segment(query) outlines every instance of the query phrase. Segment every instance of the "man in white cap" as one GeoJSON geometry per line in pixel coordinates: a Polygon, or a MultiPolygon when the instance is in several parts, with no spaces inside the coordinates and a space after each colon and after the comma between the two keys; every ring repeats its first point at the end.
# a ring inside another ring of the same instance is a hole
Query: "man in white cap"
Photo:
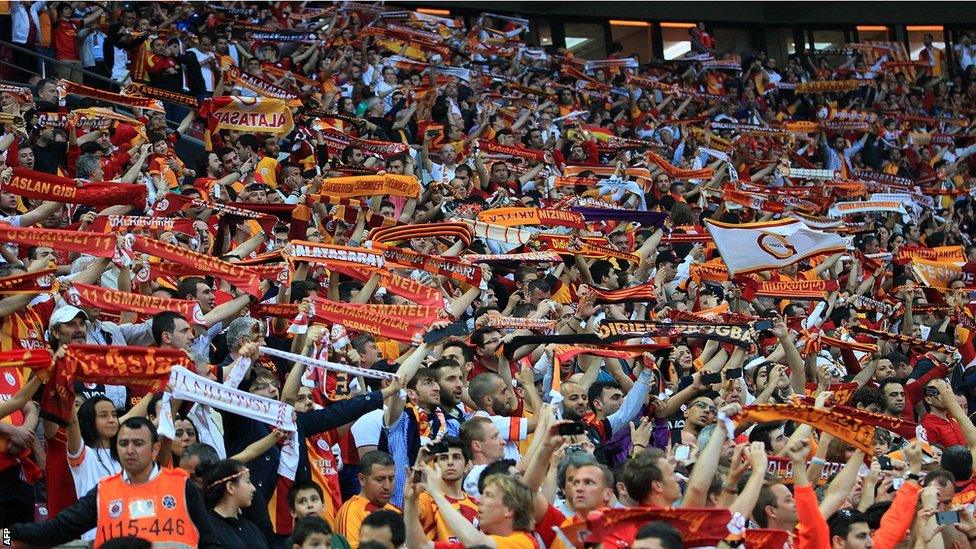
{"type": "Polygon", "coordinates": [[[81,344],[86,343],[87,322],[89,318],[86,312],[72,305],[65,305],[54,310],[49,320],[49,335],[52,346],[55,350],[60,346],[74,343],[81,344]]]}
{"type": "MultiPolygon", "coordinates": [[[[72,305],[63,305],[53,311],[50,318],[48,331],[50,344],[54,351],[63,345],[92,343],[86,339],[89,326],[89,316],[85,311],[72,305]]],[[[76,386],[76,392],[86,398],[101,394],[109,398],[118,409],[127,409],[127,389],[123,386],[107,385],[78,382],[76,386]]]]}

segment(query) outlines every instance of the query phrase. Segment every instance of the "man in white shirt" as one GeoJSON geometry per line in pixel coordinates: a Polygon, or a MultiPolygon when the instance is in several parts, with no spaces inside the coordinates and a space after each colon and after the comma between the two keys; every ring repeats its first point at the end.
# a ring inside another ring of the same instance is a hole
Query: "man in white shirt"
{"type": "Polygon", "coordinates": [[[214,90],[215,80],[215,71],[218,67],[218,63],[213,49],[214,43],[213,37],[209,35],[203,35],[199,39],[194,47],[189,48],[187,51],[195,55],[199,64],[205,87],[208,96],[212,96],[214,90]]]}
{"type": "MultiPolygon", "coordinates": [[[[36,1],[31,3],[18,0],[9,3],[9,12],[11,20],[11,41],[17,46],[30,50],[34,50],[40,37],[40,28],[39,14],[41,10],[45,9],[46,1],[36,1]]],[[[23,68],[20,81],[26,82],[32,73],[38,70],[38,60],[28,51],[23,51],[16,49],[12,52],[14,57],[14,66],[23,68]]]]}
{"type": "Polygon", "coordinates": [[[960,43],[954,47],[962,71],[966,71],[969,66],[974,64],[973,56],[976,49],[972,44],[972,40],[969,34],[967,32],[961,36],[960,43]]]}
{"type": "Polygon", "coordinates": [[[460,431],[460,437],[471,466],[463,482],[463,490],[473,497],[481,496],[478,487],[478,479],[486,466],[505,457],[505,440],[501,437],[498,429],[490,418],[478,416],[462,423],[460,431]]]}

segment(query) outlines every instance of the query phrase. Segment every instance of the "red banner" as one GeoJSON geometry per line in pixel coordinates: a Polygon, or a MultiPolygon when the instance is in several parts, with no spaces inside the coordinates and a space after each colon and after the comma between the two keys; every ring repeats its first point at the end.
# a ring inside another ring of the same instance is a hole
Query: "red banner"
{"type": "Polygon", "coordinates": [[[480,287],[483,282],[483,275],[482,270],[479,266],[463,262],[453,258],[448,258],[422,254],[404,249],[389,247],[384,250],[384,258],[389,262],[408,268],[420,269],[435,274],[444,276],[474,286],[480,287]]]}
{"type": "Polygon", "coordinates": [[[344,265],[371,268],[382,268],[386,263],[383,255],[377,251],[366,248],[351,247],[310,242],[306,241],[291,241],[291,255],[287,256],[290,262],[300,261],[319,264],[323,264],[327,266],[344,265]]]}
{"type": "Polygon", "coordinates": [[[0,295],[30,294],[57,291],[58,285],[56,275],[57,268],[51,268],[34,272],[0,278],[0,295]]]}
{"type": "Polygon", "coordinates": [[[199,99],[193,96],[162,89],[141,83],[132,83],[125,86],[122,93],[127,96],[161,100],[195,109],[199,108],[200,104],[199,99]]]}
{"type": "Polygon", "coordinates": [[[604,238],[587,237],[581,238],[582,248],[577,251],[569,249],[570,237],[566,235],[542,234],[536,234],[534,239],[535,245],[530,244],[530,248],[537,248],[545,250],[552,250],[562,254],[568,253],[573,254],[577,253],[588,258],[597,258],[601,259],[610,258],[622,259],[630,262],[639,263],[639,257],[635,254],[620,251],[609,246],[609,242],[604,238]]]}
{"type": "Polygon", "coordinates": [[[340,198],[361,197],[381,195],[398,196],[408,198],[417,198],[420,194],[421,188],[417,177],[391,174],[352,176],[327,178],[323,180],[318,198],[323,197],[335,197],[340,198]]]}
{"type": "Polygon", "coordinates": [[[246,133],[265,132],[281,136],[291,133],[294,128],[294,122],[290,107],[281,99],[258,97],[221,96],[205,99],[202,103],[198,114],[207,121],[207,130],[205,134],[205,145],[210,146],[210,135],[222,129],[238,130],[246,133]]]}
{"type": "Polygon", "coordinates": [[[363,282],[367,281],[373,274],[380,273],[379,286],[385,288],[395,295],[402,297],[421,305],[440,305],[444,302],[440,292],[437,288],[423,285],[411,279],[393,274],[386,270],[376,269],[366,269],[358,267],[351,267],[338,263],[329,266],[330,269],[363,282]]]}
{"type": "Polygon", "coordinates": [[[648,151],[647,156],[648,161],[654,164],[665,171],[673,179],[710,179],[715,171],[711,168],[697,169],[683,169],[672,165],[665,159],[656,153],[648,151]]]}
{"type": "Polygon", "coordinates": [[[225,280],[240,289],[254,296],[259,298],[263,295],[260,289],[261,277],[251,269],[239,266],[223,261],[211,256],[201,254],[173,244],[166,243],[150,238],[137,238],[133,246],[134,251],[147,254],[204,271],[210,276],[225,280]]]}
{"type": "MultiPolygon", "coordinates": [[[[848,403],[859,386],[856,382],[843,382],[830,385],[826,390],[832,393],[830,400],[826,403],[830,406],[839,405],[845,405],[848,403]]],[[[814,382],[808,382],[804,388],[804,396],[793,395],[795,399],[802,404],[813,405],[815,402],[815,394],[819,385],[814,382]]]]}
{"type": "Polygon", "coordinates": [[[57,361],[56,367],[65,371],[69,381],[75,380],[127,386],[135,385],[146,387],[155,392],[161,392],[166,388],[172,366],[180,366],[193,370],[196,366],[187,353],[181,350],[150,347],[91,345],[70,344],[67,348],[67,353],[57,361]]]}
{"type": "Polygon", "coordinates": [[[37,228],[20,228],[0,225],[0,242],[9,242],[31,246],[38,246],[49,247],[59,250],[86,254],[98,257],[112,258],[115,254],[116,242],[116,235],[93,234],[85,232],[37,228]]]}
{"type": "Polygon", "coordinates": [[[791,420],[812,426],[817,429],[828,433],[847,442],[870,455],[874,455],[873,439],[876,428],[880,427],[905,437],[925,439],[923,431],[917,428],[917,424],[886,415],[867,412],[845,406],[835,406],[829,410],[820,410],[809,406],[794,404],[763,404],[747,406],[734,420],[738,422],[750,420],[758,423],[785,420],[791,420]]]}
{"type": "Polygon", "coordinates": [[[254,92],[262,96],[285,101],[289,107],[300,107],[302,103],[300,98],[292,93],[271,82],[250,74],[232,66],[224,70],[224,78],[227,83],[231,85],[238,85],[254,92]]]}
{"type": "Polygon", "coordinates": [[[62,79],[58,87],[59,96],[62,100],[66,95],[71,94],[120,105],[131,108],[138,108],[152,110],[158,112],[165,112],[163,105],[159,100],[148,98],[128,96],[101,90],[86,86],[62,79]]]}
{"type": "Polygon", "coordinates": [[[479,139],[478,144],[481,150],[488,153],[508,155],[510,156],[532,160],[539,162],[544,161],[545,151],[541,150],[528,149],[520,146],[506,146],[487,139],[479,139]]]}
{"type": "Polygon", "coordinates": [[[434,223],[398,226],[372,230],[369,234],[369,240],[373,242],[374,246],[388,245],[398,242],[415,238],[445,237],[458,238],[467,246],[472,242],[472,232],[470,227],[463,223],[445,222],[443,223],[434,223]]]}
{"type": "Polygon", "coordinates": [[[373,334],[404,342],[411,342],[426,331],[428,326],[437,319],[443,311],[437,308],[426,306],[365,305],[342,303],[319,298],[312,298],[314,306],[313,317],[333,323],[339,323],[349,329],[373,334]]]}
{"type": "Polygon", "coordinates": [[[406,144],[386,141],[370,140],[365,140],[349,136],[338,130],[333,128],[328,127],[320,131],[326,142],[330,152],[338,154],[342,150],[349,146],[354,146],[368,153],[378,155],[384,158],[405,154],[408,149],[406,144]]]}
{"type": "Polygon", "coordinates": [[[170,193],[153,204],[154,215],[167,216],[189,207],[195,207],[209,209],[219,215],[225,215],[236,216],[256,221],[267,234],[272,234],[274,227],[278,220],[275,216],[253,211],[224,204],[210,202],[199,199],[186,197],[170,193]]]}
{"type": "Polygon", "coordinates": [[[181,350],[143,347],[72,344],[66,347],[66,353],[56,361],[54,379],[46,385],[42,400],[42,409],[46,416],[57,421],[66,422],[70,415],[74,400],[73,382],[77,381],[116,385],[144,387],[153,392],[161,392],[166,388],[173,365],[195,370],[195,365],[187,353],[181,350]]]}
{"type": "Polygon", "coordinates": [[[530,225],[563,226],[580,229],[585,228],[586,222],[584,216],[576,212],[555,209],[537,208],[506,207],[484,210],[478,214],[478,220],[483,222],[507,227],[511,226],[530,225]]]}
{"type": "Polygon", "coordinates": [[[195,232],[193,225],[195,220],[180,218],[115,215],[97,216],[92,226],[92,231],[101,233],[110,232],[123,233],[137,231],[172,231],[194,236],[195,232]]]}
{"type": "Polygon", "coordinates": [[[115,183],[91,183],[27,169],[14,167],[11,180],[2,186],[2,190],[24,197],[37,200],[46,200],[64,203],[79,204],[101,207],[116,205],[133,205],[141,207],[146,202],[147,190],[144,185],[115,183]]]}
{"type": "Polygon", "coordinates": [[[784,530],[772,529],[746,529],[744,539],[745,549],[780,549],[788,546],[790,533],[784,530]]]}
{"type": "Polygon", "coordinates": [[[0,368],[26,368],[36,370],[40,370],[48,368],[52,366],[53,357],[51,353],[48,349],[37,349],[27,350],[17,349],[19,350],[0,351],[0,368]]]}
{"type": "Polygon", "coordinates": [[[298,315],[299,311],[299,303],[259,303],[251,306],[249,309],[251,316],[257,318],[271,317],[278,318],[285,318],[292,319],[298,315]]]}
{"type": "Polygon", "coordinates": [[[811,280],[789,280],[760,282],[750,277],[737,277],[736,282],[742,284],[742,296],[747,300],[751,300],[755,297],[768,297],[786,299],[823,299],[830,292],[838,290],[838,282],[834,280],[825,280],[821,279],[811,280]]]}
{"type": "Polygon", "coordinates": [[[596,304],[608,304],[630,302],[638,302],[655,301],[654,292],[654,283],[650,282],[617,290],[601,290],[584,285],[580,288],[578,293],[581,295],[587,292],[592,292],[596,294],[596,304]]]}
{"type": "Polygon", "coordinates": [[[135,293],[118,291],[85,284],[74,283],[66,293],[66,300],[77,307],[94,308],[112,313],[133,312],[143,316],[151,316],[164,311],[176,312],[183,316],[188,322],[199,325],[204,325],[203,314],[197,301],[149,296],[135,293]]]}
{"type": "Polygon", "coordinates": [[[955,347],[913,337],[905,334],[886,332],[865,327],[860,325],[850,327],[851,331],[857,333],[866,335],[881,340],[902,344],[906,344],[914,348],[925,352],[936,351],[951,353],[955,351],[955,347]]]}
{"type": "Polygon", "coordinates": [[[962,245],[956,246],[945,246],[933,248],[929,248],[918,246],[904,246],[900,247],[895,258],[897,263],[902,264],[908,263],[914,258],[922,259],[935,262],[967,262],[962,245]]]}

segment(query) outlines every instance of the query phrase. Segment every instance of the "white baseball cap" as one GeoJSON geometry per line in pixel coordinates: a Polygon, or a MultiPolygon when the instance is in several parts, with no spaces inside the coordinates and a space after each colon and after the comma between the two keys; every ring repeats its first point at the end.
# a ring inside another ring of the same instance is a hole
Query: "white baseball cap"
{"type": "Polygon", "coordinates": [[[49,328],[53,329],[56,325],[68,322],[76,318],[79,314],[85,317],[85,321],[89,320],[87,313],[83,310],[72,305],[65,305],[55,310],[52,314],[49,321],[49,328]]]}

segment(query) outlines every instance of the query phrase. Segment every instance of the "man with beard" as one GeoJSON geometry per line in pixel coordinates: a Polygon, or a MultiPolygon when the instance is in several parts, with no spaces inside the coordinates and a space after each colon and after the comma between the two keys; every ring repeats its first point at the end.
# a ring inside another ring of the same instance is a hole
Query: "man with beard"
{"type": "Polygon", "coordinates": [[[86,339],[86,331],[88,316],[84,311],[71,305],[66,305],[55,310],[50,317],[50,324],[49,331],[57,347],[73,344],[84,344],[86,339]]]}
{"type": "Polygon", "coordinates": [[[452,358],[442,358],[431,364],[430,369],[437,373],[437,382],[440,388],[440,408],[444,413],[449,424],[453,421],[457,423],[458,428],[465,418],[465,414],[462,399],[464,391],[464,384],[461,366],[452,358]]]}
{"type": "MultiPolygon", "coordinates": [[[[461,439],[453,436],[446,436],[441,444],[432,446],[430,460],[437,463],[440,473],[440,486],[447,499],[464,517],[473,522],[478,514],[478,505],[463,489],[462,484],[468,463],[461,439]]],[[[426,492],[419,495],[418,502],[421,522],[429,539],[439,542],[448,542],[454,540],[454,533],[450,530],[432,497],[426,492]]],[[[437,482],[437,479],[428,479],[428,482],[437,482]]]]}
{"type": "Polygon", "coordinates": [[[821,133],[820,140],[820,152],[826,160],[825,165],[826,169],[845,172],[851,168],[852,157],[858,153],[865,145],[867,138],[867,134],[850,146],[847,146],[847,141],[842,137],[837,137],[829,144],[825,133],[821,133]]]}
{"type": "MultiPolygon", "coordinates": [[[[534,432],[538,417],[527,418],[516,415],[517,401],[512,386],[499,375],[491,372],[477,374],[469,383],[469,395],[476,408],[475,415],[489,418],[506,441],[505,457],[516,460],[522,459],[516,442],[526,439],[529,433],[534,432]]],[[[523,369],[519,377],[519,382],[528,400],[535,400],[537,405],[532,409],[540,409],[541,403],[532,382],[532,370],[523,369]],[[523,374],[528,370],[527,380],[523,382],[523,374]]]]}
{"type": "Polygon", "coordinates": [[[883,413],[898,418],[902,417],[905,411],[906,404],[904,387],[901,382],[894,378],[887,378],[878,383],[884,394],[886,402],[886,408],[883,413]]]}
{"type": "Polygon", "coordinates": [[[684,412],[685,423],[681,431],[681,443],[687,445],[697,445],[698,441],[698,437],[703,427],[712,423],[716,414],[716,408],[712,399],[704,395],[695,398],[687,407],[684,412]]]}
{"type": "Polygon", "coordinates": [[[402,505],[404,478],[402,471],[417,460],[421,447],[441,439],[446,435],[458,436],[460,427],[458,421],[449,421],[440,407],[441,395],[437,372],[429,368],[422,368],[406,383],[407,401],[404,406],[402,400],[396,399],[387,408],[384,415],[384,427],[379,440],[378,449],[392,455],[398,472],[391,500],[395,505],[402,505]]]}
{"type": "Polygon", "coordinates": [[[587,414],[588,402],[587,393],[583,386],[573,381],[568,381],[562,383],[559,389],[562,399],[562,418],[574,421],[582,421],[583,417],[587,414]]]}
{"type": "MultiPolygon", "coordinates": [[[[626,398],[620,384],[616,382],[595,382],[589,387],[587,394],[591,411],[583,416],[583,421],[587,426],[589,437],[598,447],[610,440],[612,435],[637,418],[649,392],[649,385],[653,372],[649,369],[643,369],[635,384],[627,391],[626,398]]],[[[620,368],[619,362],[614,359],[607,359],[607,369],[620,368]],[[616,366],[611,366],[612,361],[616,366]]]]}

